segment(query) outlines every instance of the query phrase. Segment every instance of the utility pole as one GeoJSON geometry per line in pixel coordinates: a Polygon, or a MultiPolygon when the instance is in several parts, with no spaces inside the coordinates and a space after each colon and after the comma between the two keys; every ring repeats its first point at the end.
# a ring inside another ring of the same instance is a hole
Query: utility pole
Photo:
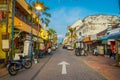
{"type": "Polygon", "coordinates": [[[13,51],[14,47],[14,20],[15,12],[15,8],[16,0],[12,0],[12,21],[11,34],[12,34],[11,38],[12,36],[11,41],[11,49],[10,56],[10,60],[12,60],[13,51]]]}
{"type": "MultiPolygon", "coordinates": [[[[8,30],[9,18],[9,5],[10,1],[8,0],[7,0],[7,4],[6,2],[7,7],[5,8],[7,8],[6,15],[6,39],[7,41],[9,37],[8,30]]],[[[10,50],[5,50],[6,54],[5,64],[5,66],[8,60],[8,51],[10,50]]]]}

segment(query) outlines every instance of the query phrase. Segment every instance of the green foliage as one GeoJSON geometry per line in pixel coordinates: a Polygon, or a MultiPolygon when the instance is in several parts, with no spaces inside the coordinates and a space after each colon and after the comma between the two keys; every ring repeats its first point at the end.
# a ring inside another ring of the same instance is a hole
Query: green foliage
{"type": "Polygon", "coordinates": [[[74,30],[71,28],[69,30],[72,34],[74,30]]]}

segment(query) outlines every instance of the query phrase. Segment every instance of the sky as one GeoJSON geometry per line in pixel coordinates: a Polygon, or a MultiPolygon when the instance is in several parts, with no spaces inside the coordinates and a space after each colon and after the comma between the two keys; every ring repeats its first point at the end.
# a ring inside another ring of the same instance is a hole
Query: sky
{"type": "Polygon", "coordinates": [[[73,24],[79,19],[83,19],[82,20],[86,17],[92,15],[102,14],[113,15],[117,15],[118,17],[119,9],[118,0],[39,0],[45,3],[44,4],[50,8],[50,10],[48,11],[51,15],[50,21],[51,19],[51,21],[48,27],[49,28],[54,28],[52,29],[56,30],[57,34],[58,34],[59,42],[64,38],[66,33],[67,33],[67,26],[69,26],[73,24]]]}

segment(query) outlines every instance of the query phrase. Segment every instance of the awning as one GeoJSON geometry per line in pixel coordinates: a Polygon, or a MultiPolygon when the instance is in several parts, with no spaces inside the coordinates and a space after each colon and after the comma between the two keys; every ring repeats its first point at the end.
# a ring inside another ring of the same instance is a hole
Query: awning
{"type": "Polygon", "coordinates": [[[102,37],[101,36],[98,40],[102,41],[103,40],[107,40],[109,38],[106,36],[102,37]]]}
{"type": "Polygon", "coordinates": [[[97,40],[102,40],[115,39],[119,39],[120,37],[120,32],[118,33],[111,34],[103,37],[101,37],[97,40]]]}
{"type": "Polygon", "coordinates": [[[116,33],[108,35],[108,37],[106,38],[111,39],[116,39],[120,38],[120,32],[118,33],[116,33]]]}

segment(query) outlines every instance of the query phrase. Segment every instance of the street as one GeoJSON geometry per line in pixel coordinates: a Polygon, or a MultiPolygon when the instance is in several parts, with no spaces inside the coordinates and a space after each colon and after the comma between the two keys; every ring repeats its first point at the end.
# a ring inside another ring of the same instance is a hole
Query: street
{"type": "Polygon", "coordinates": [[[3,78],[3,80],[108,80],[106,79],[102,76],[102,75],[98,73],[94,70],[87,66],[84,62],[85,60],[89,60],[90,59],[86,56],[84,56],[78,57],[80,56],[75,56],[73,51],[68,51],[70,50],[63,49],[60,47],[55,51],[54,51],[52,56],[47,56],[42,58],[38,64],[33,65],[31,69],[25,70],[24,69],[18,72],[19,73],[15,76],[10,76],[8,75],[3,78]],[[66,65],[64,64],[62,65],[62,63],[67,63],[66,65]],[[64,70],[62,69],[63,67],[64,69],[64,70]],[[65,62],[62,62],[63,61],[65,62]],[[64,65],[64,68],[63,66],[64,65]]]}
{"type": "Polygon", "coordinates": [[[0,0],[0,80],[120,80],[120,0],[108,0],[110,1],[104,0],[64,0],[0,0]]]}

